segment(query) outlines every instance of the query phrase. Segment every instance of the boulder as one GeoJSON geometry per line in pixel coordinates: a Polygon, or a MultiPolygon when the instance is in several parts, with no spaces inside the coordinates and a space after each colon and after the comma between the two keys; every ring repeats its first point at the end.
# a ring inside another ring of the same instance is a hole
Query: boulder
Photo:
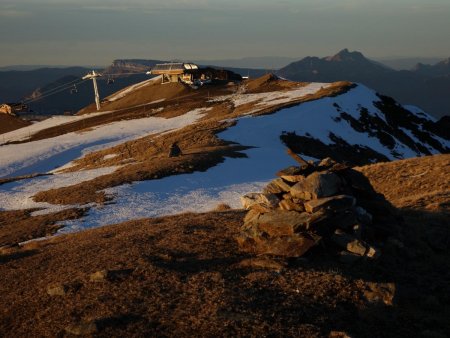
{"type": "Polygon", "coordinates": [[[282,175],[281,178],[285,181],[293,183],[295,183],[303,181],[305,178],[305,176],[303,175],[282,175]]]}
{"type": "Polygon", "coordinates": [[[369,245],[363,241],[356,238],[346,233],[339,229],[337,229],[333,235],[332,240],[339,246],[345,249],[351,253],[361,256],[366,256],[370,258],[377,258],[378,254],[377,250],[369,245]]]}
{"type": "Polygon", "coordinates": [[[244,218],[244,226],[249,225],[256,224],[259,218],[262,213],[254,209],[250,209],[244,218]]]}
{"type": "Polygon", "coordinates": [[[288,192],[290,191],[291,186],[284,182],[282,178],[277,178],[271,182],[263,189],[263,193],[270,194],[278,194],[288,192]]]}
{"type": "Polygon", "coordinates": [[[337,174],[330,172],[314,172],[301,181],[297,182],[290,190],[291,195],[294,197],[309,199],[314,199],[326,197],[331,196],[338,193],[340,189],[341,185],[341,180],[337,174]]]}
{"type": "Polygon", "coordinates": [[[336,164],[336,161],[329,157],[328,157],[321,160],[318,165],[320,167],[331,167],[336,164]]]}
{"type": "Polygon", "coordinates": [[[319,210],[325,210],[342,211],[347,210],[351,208],[355,205],[356,201],[353,196],[345,195],[338,195],[329,197],[311,200],[304,203],[305,210],[308,212],[313,213],[319,210]]]}
{"type": "Polygon", "coordinates": [[[47,294],[51,296],[64,296],[66,293],[67,289],[64,285],[58,284],[56,285],[51,285],[47,287],[47,294]]]}
{"type": "Polygon", "coordinates": [[[396,288],[394,283],[381,283],[369,282],[366,284],[367,288],[364,294],[365,298],[369,303],[382,304],[389,306],[392,306],[393,304],[396,288]]]}
{"type": "Polygon", "coordinates": [[[300,229],[305,229],[309,223],[311,215],[307,213],[301,213],[294,211],[275,210],[270,213],[263,214],[259,216],[258,221],[258,229],[268,234],[273,237],[274,236],[292,235],[300,229]]]}
{"type": "Polygon", "coordinates": [[[250,207],[256,204],[261,204],[271,208],[273,208],[277,206],[279,202],[279,200],[274,194],[254,193],[249,193],[241,197],[241,202],[244,208],[246,209],[250,209],[250,207]]]}
{"type": "Polygon", "coordinates": [[[108,275],[108,271],[106,270],[99,270],[101,271],[96,271],[96,272],[91,274],[90,277],[90,281],[93,282],[102,282],[106,280],[108,275]]]}
{"type": "Polygon", "coordinates": [[[260,213],[266,213],[271,211],[272,209],[271,207],[265,204],[256,203],[256,204],[251,205],[249,208],[249,210],[254,210],[260,213]]]}
{"type": "Polygon", "coordinates": [[[293,202],[292,200],[287,199],[283,199],[283,200],[279,202],[279,208],[282,210],[293,211],[297,211],[302,212],[305,210],[303,206],[303,204],[293,202]]]}
{"type": "Polygon", "coordinates": [[[303,170],[297,166],[290,166],[288,167],[283,169],[276,173],[276,175],[280,177],[285,176],[297,175],[301,175],[303,172],[303,170]]]}

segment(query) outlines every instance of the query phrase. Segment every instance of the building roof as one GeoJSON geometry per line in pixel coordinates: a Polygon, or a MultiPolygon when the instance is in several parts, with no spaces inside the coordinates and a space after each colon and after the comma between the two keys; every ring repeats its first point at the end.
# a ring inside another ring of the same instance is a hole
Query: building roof
{"type": "Polygon", "coordinates": [[[166,63],[162,64],[157,64],[152,68],[151,73],[154,74],[160,75],[161,74],[181,74],[185,72],[187,70],[191,70],[198,69],[198,65],[191,63],[166,63]]]}

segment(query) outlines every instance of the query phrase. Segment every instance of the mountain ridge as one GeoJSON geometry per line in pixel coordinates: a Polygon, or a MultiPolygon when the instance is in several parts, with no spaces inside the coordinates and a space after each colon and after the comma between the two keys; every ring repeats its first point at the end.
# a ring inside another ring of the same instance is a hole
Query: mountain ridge
{"type": "Polygon", "coordinates": [[[312,57],[307,57],[292,63],[276,72],[281,76],[292,80],[301,81],[336,81],[337,79],[362,83],[373,88],[381,93],[395,98],[404,104],[416,105],[438,118],[450,114],[450,104],[444,93],[450,90],[450,77],[448,77],[448,62],[442,61],[433,66],[423,66],[410,71],[406,70],[398,71],[366,58],[361,52],[350,52],[347,48],[332,56],[322,58],[312,57]]]}
{"type": "MultiPolygon", "coordinates": [[[[48,179],[40,178],[42,184],[21,191],[16,186],[14,195],[5,194],[3,198],[13,208],[17,200],[26,195],[27,205],[37,207],[51,203],[52,207],[107,202],[110,197],[105,191],[121,196],[124,183],[147,181],[135,185],[154,192],[182,184],[188,178],[189,185],[184,184],[185,193],[179,192],[179,208],[185,208],[188,195],[195,192],[205,207],[221,200],[215,194],[219,191],[246,189],[257,185],[273,175],[274,166],[289,165],[291,159],[284,154],[285,146],[310,159],[332,157],[342,162],[355,165],[449,152],[450,142],[446,133],[433,118],[416,108],[408,110],[392,99],[378,94],[367,87],[346,82],[326,83],[300,83],[282,80],[272,74],[240,84],[217,86],[205,86],[195,90],[178,83],[161,84],[157,79],[144,81],[110,97],[99,112],[88,106],[81,115],[53,118],[3,135],[4,144],[0,146],[1,175],[9,179],[15,176],[32,174],[38,170],[45,173],[57,166],[62,166],[61,172],[48,179]],[[181,148],[183,156],[172,159],[165,156],[173,142],[181,148]],[[53,179],[70,179],[70,183],[52,186],[53,179]],[[201,182],[209,182],[198,192],[201,182]],[[264,163],[264,169],[254,171],[264,163]]],[[[131,209],[137,214],[136,208],[127,204],[144,197],[128,190],[134,198],[119,200],[118,205],[124,206],[120,213],[110,213],[109,207],[92,209],[90,224],[104,223],[106,217],[126,217],[131,209]]],[[[154,208],[142,210],[144,217],[148,211],[165,214],[172,204],[167,202],[163,194],[156,198],[154,208]]]]}

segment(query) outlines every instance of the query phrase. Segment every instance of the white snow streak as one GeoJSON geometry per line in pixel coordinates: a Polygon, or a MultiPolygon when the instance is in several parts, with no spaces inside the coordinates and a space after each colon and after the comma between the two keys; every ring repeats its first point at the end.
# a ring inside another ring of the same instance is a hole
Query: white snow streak
{"type": "Polygon", "coordinates": [[[205,109],[197,109],[180,116],[168,119],[164,118],[150,117],[138,119],[114,122],[104,125],[82,132],[74,132],[47,139],[19,144],[13,144],[0,146],[0,177],[8,175],[21,175],[36,172],[47,172],[57,167],[62,166],[88,152],[95,150],[110,147],[118,143],[148,135],[163,132],[170,130],[181,128],[194,122],[202,116],[205,109]]]}
{"type": "Polygon", "coordinates": [[[158,76],[153,78],[134,84],[129,86],[105,98],[109,101],[111,102],[115,101],[127,95],[136,90],[154,83],[161,80],[161,76],[158,76]]]}

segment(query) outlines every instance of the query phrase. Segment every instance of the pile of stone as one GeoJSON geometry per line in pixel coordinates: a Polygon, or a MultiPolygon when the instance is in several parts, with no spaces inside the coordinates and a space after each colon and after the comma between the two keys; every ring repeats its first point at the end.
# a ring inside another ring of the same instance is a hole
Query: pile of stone
{"type": "Polygon", "coordinates": [[[309,163],[297,158],[302,165],[289,167],[277,173],[278,177],[269,183],[264,189],[262,193],[249,193],[241,198],[242,204],[248,211],[239,235],[237,239],[241,251],[257,254],[267,254],[286,257],[299,257],[319,243],[324,243],[328,247],[335,248],[340,255],[342,260],[353,261],[362,257],[373,259],[379,256],[380,250],[369,243],[368,239],[373,237],[373,217],[367,210],[360,205],[354,193],[354,185],[349,181],[348,174],[349,168],[335,162],[329,158],[323,160],[318,164],[309,163]]]}

